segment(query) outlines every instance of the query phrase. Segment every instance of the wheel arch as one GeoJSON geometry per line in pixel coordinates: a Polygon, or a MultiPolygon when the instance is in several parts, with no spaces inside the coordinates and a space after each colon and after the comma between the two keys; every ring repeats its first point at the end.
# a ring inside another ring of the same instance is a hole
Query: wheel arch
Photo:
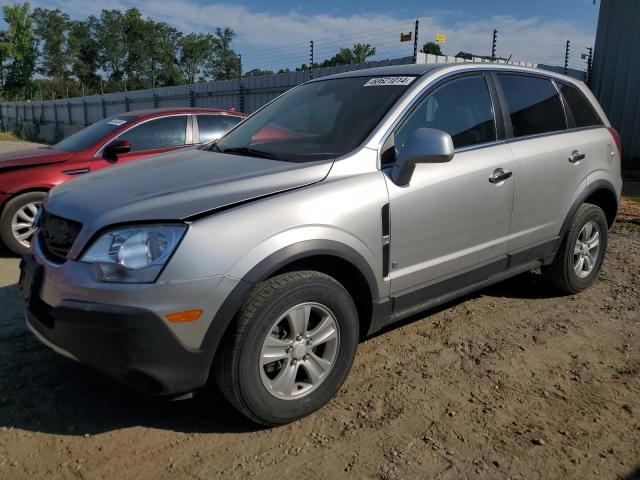
{"type": "Polygon", "coordinates": [[[607,180],[600,179],[588,185],[586,189],[579,195],[572,205],[561,227],[555,247],[552,254],[545,263],[550,263],[555,256],[563,240],[571,222],[579,207],[584,203],[592,203],[602,208],[606,215],[609,228],[612,226],[616,216],[618,207],[618,198],[613,184],[607,180]]]}
{"type": "Polygon", "coordinates": [[[369,332],[374,314],[374,302],[380,297],[374,272],[364,258],[352,248],[342,243],[329,240],[307,240],[290,245],[268,256],[247,273],[226,299],[214,317],[200,347],[209,352],[213,356],[226,332],[254,285],[279,274],[296,270],[316,270],[331,276],[341,283],[350,294],[358,311],[361,335],[369,332]]]}

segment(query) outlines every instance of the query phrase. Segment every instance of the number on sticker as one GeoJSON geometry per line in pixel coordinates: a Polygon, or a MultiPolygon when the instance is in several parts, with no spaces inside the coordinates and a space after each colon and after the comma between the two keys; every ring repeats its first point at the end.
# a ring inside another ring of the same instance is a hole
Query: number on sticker
{"type": "Polygon", "coordinates": [[[415,77],[405,77],[396,76],[392,77],[379,77],[373,78],[367,81],[364,85],[365,87],[374,86],[402,86],[409,85],[413,81],[415,77]]]}

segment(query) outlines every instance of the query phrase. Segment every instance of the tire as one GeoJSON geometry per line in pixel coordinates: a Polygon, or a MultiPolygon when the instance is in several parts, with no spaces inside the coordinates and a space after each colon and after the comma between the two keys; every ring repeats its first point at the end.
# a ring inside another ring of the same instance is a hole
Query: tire
{"type": "Polygon", "coordinates": [[[214,360],[213,374],[220,391],[237,410],[252,421],[265,426],[283,425],[310,414],[328,403],[336,394],[350,371],[355,355],[359,339],[357,311],[352,299],[343,286],[333,278],[322,273],[311,271],[296,271],[275,276],[258,285],[251,291],[225,336],[214,360]],[[300,312],[305,313],[309,310],[308,340],[295,338],[290,318],[300,312]],[[314,385],[310,374],[319,363],[318,358],[322,360],[325,368],[331,357],[331,365],[314,385]],[[262,358],[269,352],[266,341],[278,343],[273,347],[279,360],[264,365],[262,358]],[[329,332],[328,324],[335,326],[335,338],[323,341],[318,332],[329,332]],[[293,382],[287,383],[285,374],[294,371],[293,382]],[[284,357],[279,348],[285,348],[284,357]],[[292,315],[283,317],[288,311],[292,315]]]}
{"type": "MultiPolygon", "coordinates": [[[[17,237],[13,227],[15,222],[16,225],[28,224],[28,218],[32,218],[35,214],[33,208],[28,206],[33,205],[39,206],[47,195],[46,192],[29,192],[16,196],[7,202],[0,216],[0,238],[5,246],[14,253],[18,255],[23,255],[28,252],[30,238],[27,238],[27,244],[24,240],[17,237]],[[18,217],[21,211],[28,216],[18,217]]],[[[20,228],[17,233],[29,234],[28,227],[20,228]]]]}
{"type": "Polygon", "coordinates": [[[608,236],[608,225],[606,217],[602,209],[596,205],[585,203],[579,207],[568,229],[556,255],[552,263],[542,268],[543,275],[549,284],[567,293],[573,294],[583,291],[593,283],[601,268],[607,248],[608,236]],[[595,245],[594,240],[586,247],[582,246],[586,237],[588,225],[592,225],[589,236],[592,237],[597,229],[598,239],[597,247],[589,250],[590,245],[595,245]],[[587,248],[589,253],[575,253],[581,248],[587,248]],[[583,257],[582,267],[577,270],[580,257],[583,257]]]}

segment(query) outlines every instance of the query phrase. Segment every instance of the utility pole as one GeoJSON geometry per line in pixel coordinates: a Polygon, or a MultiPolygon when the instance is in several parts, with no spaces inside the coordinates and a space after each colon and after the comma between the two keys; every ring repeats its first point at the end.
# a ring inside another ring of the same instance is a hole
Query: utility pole
{"type": "Polygon", "coordinates": [[[565,54],[564,73],[566,75],[568,74],[569,68],[570,45],[570,40],[567,40],[566,45],[565,54]]]}
{"type": "Polygon", "coordinates": [[[314,41],[310,39],[310,50],[309,63],[310,77],[312,80],[313,76],[314,54],[314,41]]]}
{"type": "Polygon", "coordinates": [[[417,62],[418,45],[419,25],[419,19],[416,19],[415,24],[414,35],[413,56],[413,63],[416,64],[417,62]]]}
{"type": "Polygon", "coordinates": [[[588,54],[587,55],[587,62],[586,83],[591,89],[592,83],[592,77],[593,55],[593,47],[587,47],[588,54]]]}
{"type": "Polygon", "coordinates": [[[496,62],[496,57],[497,37],[497,33],[498,33],[497,29],[493,29],[492,48],[491,58],[492,62],[496,62]]]}
{"type": "Polygon", "coordinates": [[[242,55],[240,54],[238,54],[239,70],[239,78],[242,78],[242,55]]]}

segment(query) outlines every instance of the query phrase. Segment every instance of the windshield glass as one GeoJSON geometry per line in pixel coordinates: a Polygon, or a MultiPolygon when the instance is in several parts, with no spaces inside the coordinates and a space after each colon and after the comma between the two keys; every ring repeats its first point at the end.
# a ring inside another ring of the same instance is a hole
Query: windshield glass
{"type": "Polygon", "coordinates": [[[75,152],[87,149],[112,132],[126,124],[138,118],[138,117],[130,115],[120,115],[107,118],[94,123],[64,139],[51,147],[57,150],[70,151],[75,152]]]}
{"type": "Polygon", "coordinates": [[[346,154],[361,144],[390,108],[407,89],[415,77],[357,77],[334,79],[312,82],[293,89],[247,119],[226,135],[212,148],[221,152],[296,162],[307,162],[333,158],[346,154]]]}

